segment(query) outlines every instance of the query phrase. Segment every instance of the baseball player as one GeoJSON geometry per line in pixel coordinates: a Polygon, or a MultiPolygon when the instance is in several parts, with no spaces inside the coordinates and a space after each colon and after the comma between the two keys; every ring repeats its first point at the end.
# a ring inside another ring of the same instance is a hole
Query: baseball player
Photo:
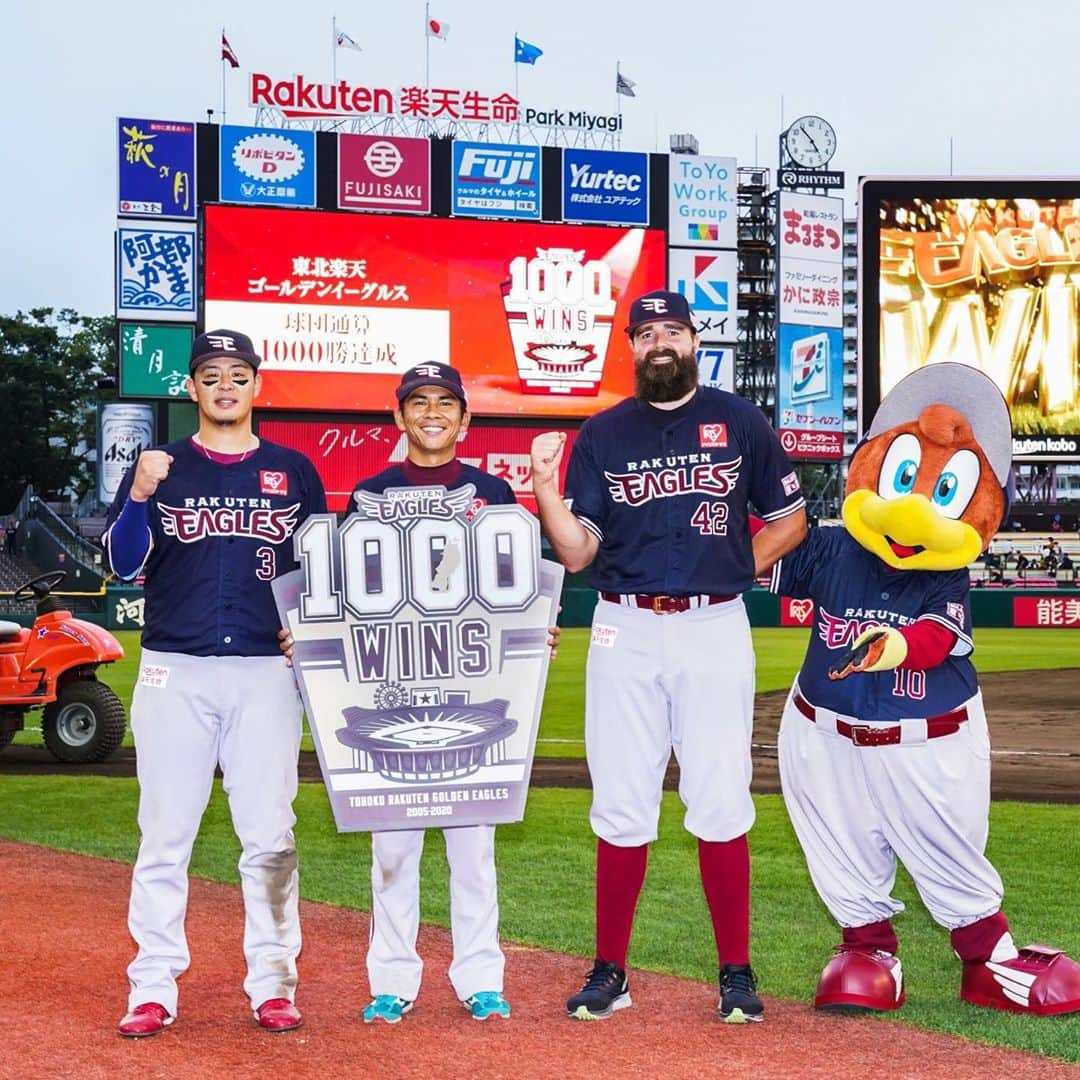
{"type": "Polygon", "coordinates": [[[118,1026],[122,1036],[155,1036],[177,1016],[177,979],[190,965],[184,929],[188,863],[217,767],[221,767],[235,831],[243,846],[239,867],[245,910],[246,992],[260,1027],[273,1032],[297,1028],[302,1018],[293,1001],[300,944],[297,861],[293,832],[302,708],[293,675],[278,652],[278,618],[270,587],[273,577],[294,569],[292,533],[309,514],[325,512],[324,490],[312,464],[302,454],[255,438],[251,423],[252,405],[260,390],[259,357],[247,335],[220,329],[200,335],[193,344],[187,390],[198,409],[198,434],[142,454],[123,480],[109,514],[104,539],[113,571],[124,580],[145,574],[146,615],[138,680],[132,702],[132,726],[136,742],[141,841],[132,881],[128,924],[139,951],[129,967],[129,1010],[118,1026]]]}
{"type": "Polygon", "coordinates": [[[720,971],[720,1015],[727,1022],[760,1021],[764,1014],[749,961],[749,856],[746,834],[755,818],[749,787],[755,659],[741,593],[752,585],[756,561],[769,562],[797,545],[806,532],[804,503],[795,473],[759,409],[732,394],[698,386],[696,352],[699,342],[685,297],[660,290],[633,301],[628,329],[635,368],[636,395],[590,418],[582,427],[569,462],[564,503],[556,483],[566,437],[553,432],[538,436],[532,447],[533,484],[544,529],[559,558],[572,573],[592,564],[591,582],[601,595],[593,619],[586,677],[586,749],[593,790],[590,824],[598,837],[596,961],[581,991],[567,1000],[568,1015],[584,1020],[604,1018],[631,1004],[625,967],[636,903],[644,879],[648,846],[656,837],[663,778],[672,749],[680,763],[686,829],[697,837],[701,876],[715,931],[720,971]],[[767,522],[752,543],[747,522],[751,501],[767,522]]]}
{"type": "Polygon", "coordinates": [[[991,378],[964,364],[942,363],[914,371],[889,393],[851,461],[843,510],[844,527],[820,527],[772,569],[772,591],[815,600],[815,624],[804,661],[784,709],[779,738],[779,766],[785,801],[815,886],[842,931],[842,942],[821,975],[814,1004],[824,1009],[889,1011],[904,1004],[904,983],[893,922],[904,906],[891,895],[898,859],[904,863],[933,919],[950,931],[952,948],[964,964],[960,997],[973,1004],[1044,1015],[1080,1010],[1080,967],[1060,951],[1038,946],[1017,950],[1001,907],[1004,886],[985,854],[990,796],[990,747],[985,713],[972,661],[969,564],[984,550],[1004,517],[1011,456],[1011,425],[1006,403],[991,378]]]}
{"type": "MultiPolygon", "coordinates": [[[[379,494],[390,488],[442,486],[451,491],[470,483],[475,489],[474,508],[517,502],[511,487],[504,481],[456,459],[456,444],[467,430],[470,417],[460,373],[448,365],[429,362],[405,372],[396,391],[395,423],[408,439],[407,459],[358,484],[353,494],[368,492],[379,494]]],[[[372,929],[366,961],[372,1000],[362,1013],[365,1022],[395,1023],[411,1010],[420,988],[423,964],[416,947],[419,924],[419,875],[425,830],[374,832],[372,839],[372,929]]],[[[442,829],[450,872],[451,929],[454,953],[448,976],[459,999],[477,1020],[510,1016],[511,1008],[503,994],[504,957],[498,939],[498,909],[493,824],[442,829]]]]}

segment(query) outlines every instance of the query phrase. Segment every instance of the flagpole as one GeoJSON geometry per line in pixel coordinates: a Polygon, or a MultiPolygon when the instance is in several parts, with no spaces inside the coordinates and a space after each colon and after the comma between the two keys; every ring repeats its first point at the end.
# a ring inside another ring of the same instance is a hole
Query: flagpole
{"type": "MultiPolygon", "coordinates": [[[[425,23],[424,27],[425,43],[425,102],[429,102],[430,96],[430,2],[425,2],[425,23]]],[[[430,120],[425,125],[428,132],[431,132],[430,120]]]]}
{"type": "Polygon", "coordinates": [[[515,29],[514,36],[514,57],[513,61],[514,73],[514,97],[518,103],[518,107],[517,114],[518,118],[515,124],[515,142],[520,141],[520,103],[519,80],[519,69],[521,65],[517,61],[518,34],[515,29]]]}
{"type": "Polygon", "coordinates": [[[335,86],[337,82],[336,71],[337,41],[336,14],[332,16],[332,82],[335,86]]]}
{"type": "Polygon", "coordinates": [[[620,80],[620,61],[617,59],[616,72],[617,76],[616,81],[616,94],[617,122],[615,136],[615,144],[616,148],[621,147],[621,131],[622,127],[621,118],[621,96],[619,92],[620,80]]]}
{"type": "MultiPolygon", "coordinates": [[[[223,54],[221,60],[221,107],[222,125],[225,125],[227,116],[226,111],[226,68],[227,62],[223,54]]],[[[226,39],[224,26],[221,27],[221,40],[223,43],[226,39]]]]}

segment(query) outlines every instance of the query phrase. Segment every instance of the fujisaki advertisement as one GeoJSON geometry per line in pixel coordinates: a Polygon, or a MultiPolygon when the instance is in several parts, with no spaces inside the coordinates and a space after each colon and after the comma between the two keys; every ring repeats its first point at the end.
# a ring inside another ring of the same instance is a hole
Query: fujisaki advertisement
{"type": "Polygon", "coordinates": [[[625,330],[633,297],[666,284],[666,253],[662,230],[421,218],[208,206],[205,213],[205,326],[233,326],[250,335],[264,358],[259,405],[265,408],[381,411],[391,408],[400,374],[417,363],[451,363],[463,373],[472,413],[489,415],[588,416],[633,392],[633,368],[625,330]]]}

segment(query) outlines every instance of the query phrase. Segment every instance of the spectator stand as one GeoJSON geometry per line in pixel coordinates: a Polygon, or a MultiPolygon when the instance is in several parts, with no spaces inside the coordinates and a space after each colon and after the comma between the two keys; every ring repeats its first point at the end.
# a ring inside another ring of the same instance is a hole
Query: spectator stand
{"type": "Polygon", "coordinates": [[[987,551],[969,567],[973,587],[1017,587],[1033,589],[1055,588],[1075,589],[1077,580],[1077,564],[1080,560],[1080,532],[999,532],[992,541],[987,551]]]}

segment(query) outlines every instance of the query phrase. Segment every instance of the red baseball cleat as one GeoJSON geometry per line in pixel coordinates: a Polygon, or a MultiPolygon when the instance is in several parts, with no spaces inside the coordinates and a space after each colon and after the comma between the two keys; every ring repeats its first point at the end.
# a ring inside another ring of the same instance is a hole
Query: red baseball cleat
{"type": "Polygon", "coordinates": [[[275,998],[266,1001],[260,1005],[256,1012],[256,1018],[260,1027],[271,1032],[282,1032],[297,1029],[302,1025],[302,1017],[296,1006],[286,998],[275,998]]]}
{"type": "Polygon", "coordinates": [[[814,1002],[815,1008],[842,1012],[889,1011],[897,1009],[905,1002],[901,961],[894,955],[880,950],[867,950],[840,945],[820,977],[814,1002]]]}
{"type": "Polygon", "coordinates": [[[1020,950],[1016,958],[998,962],[964,962],[960,999],[972,1004],[1002,1010],[1046,1016],[1080,1011],[1080,965],[1060,950],[1041,945],[1031,945],[1020,950]]]}
{"type": "Polygon", "coordinates": [[[130,1038],[141,1038],[159,1034],[165,1027],[173,1022],[173,1018],[162,1005],[155,1002],[148,1002],[136,1006],[121,1019],[117,1028],[119,1035],[130,1038]]]}

